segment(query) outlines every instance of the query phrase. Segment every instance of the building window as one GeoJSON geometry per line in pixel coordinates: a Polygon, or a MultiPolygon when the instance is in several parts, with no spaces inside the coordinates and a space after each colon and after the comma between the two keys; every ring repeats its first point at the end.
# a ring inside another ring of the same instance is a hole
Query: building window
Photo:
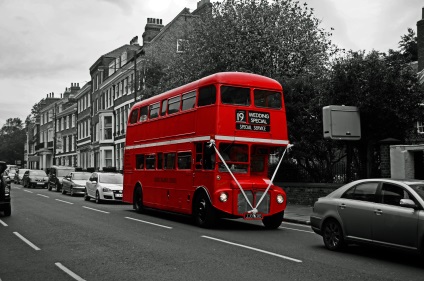
{"type": "Polygon", "coordinates": [[[105,167],[112,167],[112,150],[106,150],[104,151],[105,167]]]}
{"type": "Polygon", "coordinates": [[[75,126],[75,114],[73,114],[72,117],[72,128],[76,127],[75,126]]]}
{"type": "Polygon", "coordinates": [[[111,140],[112,138],[112,116],[105,116],[104,119],[104,140],[111,140]]]}
{"type": "Polygon", "coordinates": [[[418,121],[417,124],[417,132],[420,134],[424,134],[424,122],[422,121],[418,121]]]}
{"type": "Polygon", "coordinates": [[[188,40],[182,39],[177,39],[177,53],[182,53],[186,51],[187,50],[188,40]]]}

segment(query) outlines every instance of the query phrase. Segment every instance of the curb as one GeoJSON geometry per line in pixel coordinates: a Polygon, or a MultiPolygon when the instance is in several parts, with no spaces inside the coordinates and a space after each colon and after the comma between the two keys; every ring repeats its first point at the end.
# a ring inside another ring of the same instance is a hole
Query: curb
{"type": "Polygon", "coordinates": [[[284,222],[296,223],[297,224],[310,225],[310,221],[300,220],[298,219],[284,218],[283,221],[284,222]]]}

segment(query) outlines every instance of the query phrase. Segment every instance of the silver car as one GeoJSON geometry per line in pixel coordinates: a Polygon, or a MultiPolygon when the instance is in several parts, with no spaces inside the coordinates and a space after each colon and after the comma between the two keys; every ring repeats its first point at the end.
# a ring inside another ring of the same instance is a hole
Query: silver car
{"type": "Polygon", "coordinates": [[[330,250],[341,250],[348,242],[361,243],[369,243],[408,250],[420,251],[424,250],[424,181],[420,180],[365,179],[352,182],[341,187],[325,197],[318,199],[313,208],[313,213],[310,218],[311,226],[316,233],[322,236],[325,246],[330,250]]]}

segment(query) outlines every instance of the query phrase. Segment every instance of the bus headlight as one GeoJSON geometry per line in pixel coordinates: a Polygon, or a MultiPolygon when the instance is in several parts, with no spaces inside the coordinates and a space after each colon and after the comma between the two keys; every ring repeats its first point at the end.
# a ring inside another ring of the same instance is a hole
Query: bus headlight
{"type": "Polygon", "coordinates": [[[222,202],[226,202],[228,199],[228,195],[226,194],[228,193],[222,192],[219,197],[219,200],[222,202]]]}
{"type": "Polygon", "coordinates": [[[277,198],[277,202],[278,204],[282,204],[284,201],[284,197],[280,194],[278,194],[276,200],[277,198]]]}

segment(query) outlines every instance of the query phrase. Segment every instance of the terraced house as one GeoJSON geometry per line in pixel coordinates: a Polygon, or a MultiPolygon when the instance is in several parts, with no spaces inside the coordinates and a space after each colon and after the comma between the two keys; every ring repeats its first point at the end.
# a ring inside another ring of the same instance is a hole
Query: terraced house
{"type": "Polygon", "coordinates": [[[209,11],[211,6],[210,0],[202,0],[197,3],[197,8],[192,12],[185,7],[168,25],[162,25],[162,19],[148,18],[142,35],[143,41],[141,46],[138,42],[138,36],[134,37],[129,43],[121,46],[99,57],[89,68],[90,81],[80,88],[78,83],[71,83],[71,87],[66,89],[59,99],[50,94],[40,102],[41,111],[34,122],[28,126],[26,150],[26,166],[31,168],[48,169],[52,164],[79,167],[85,169],[100,171],[107,167],[114,167],[119,171],[123,171],[123,159],[127,120],[131,106],[137,101],[144,98],[143,91],[147,85],[143,84],[146,66],[150,60],[155,60],[165,66],[183,51],[187,40],[187,36],[193,21],[209,11]]]}

